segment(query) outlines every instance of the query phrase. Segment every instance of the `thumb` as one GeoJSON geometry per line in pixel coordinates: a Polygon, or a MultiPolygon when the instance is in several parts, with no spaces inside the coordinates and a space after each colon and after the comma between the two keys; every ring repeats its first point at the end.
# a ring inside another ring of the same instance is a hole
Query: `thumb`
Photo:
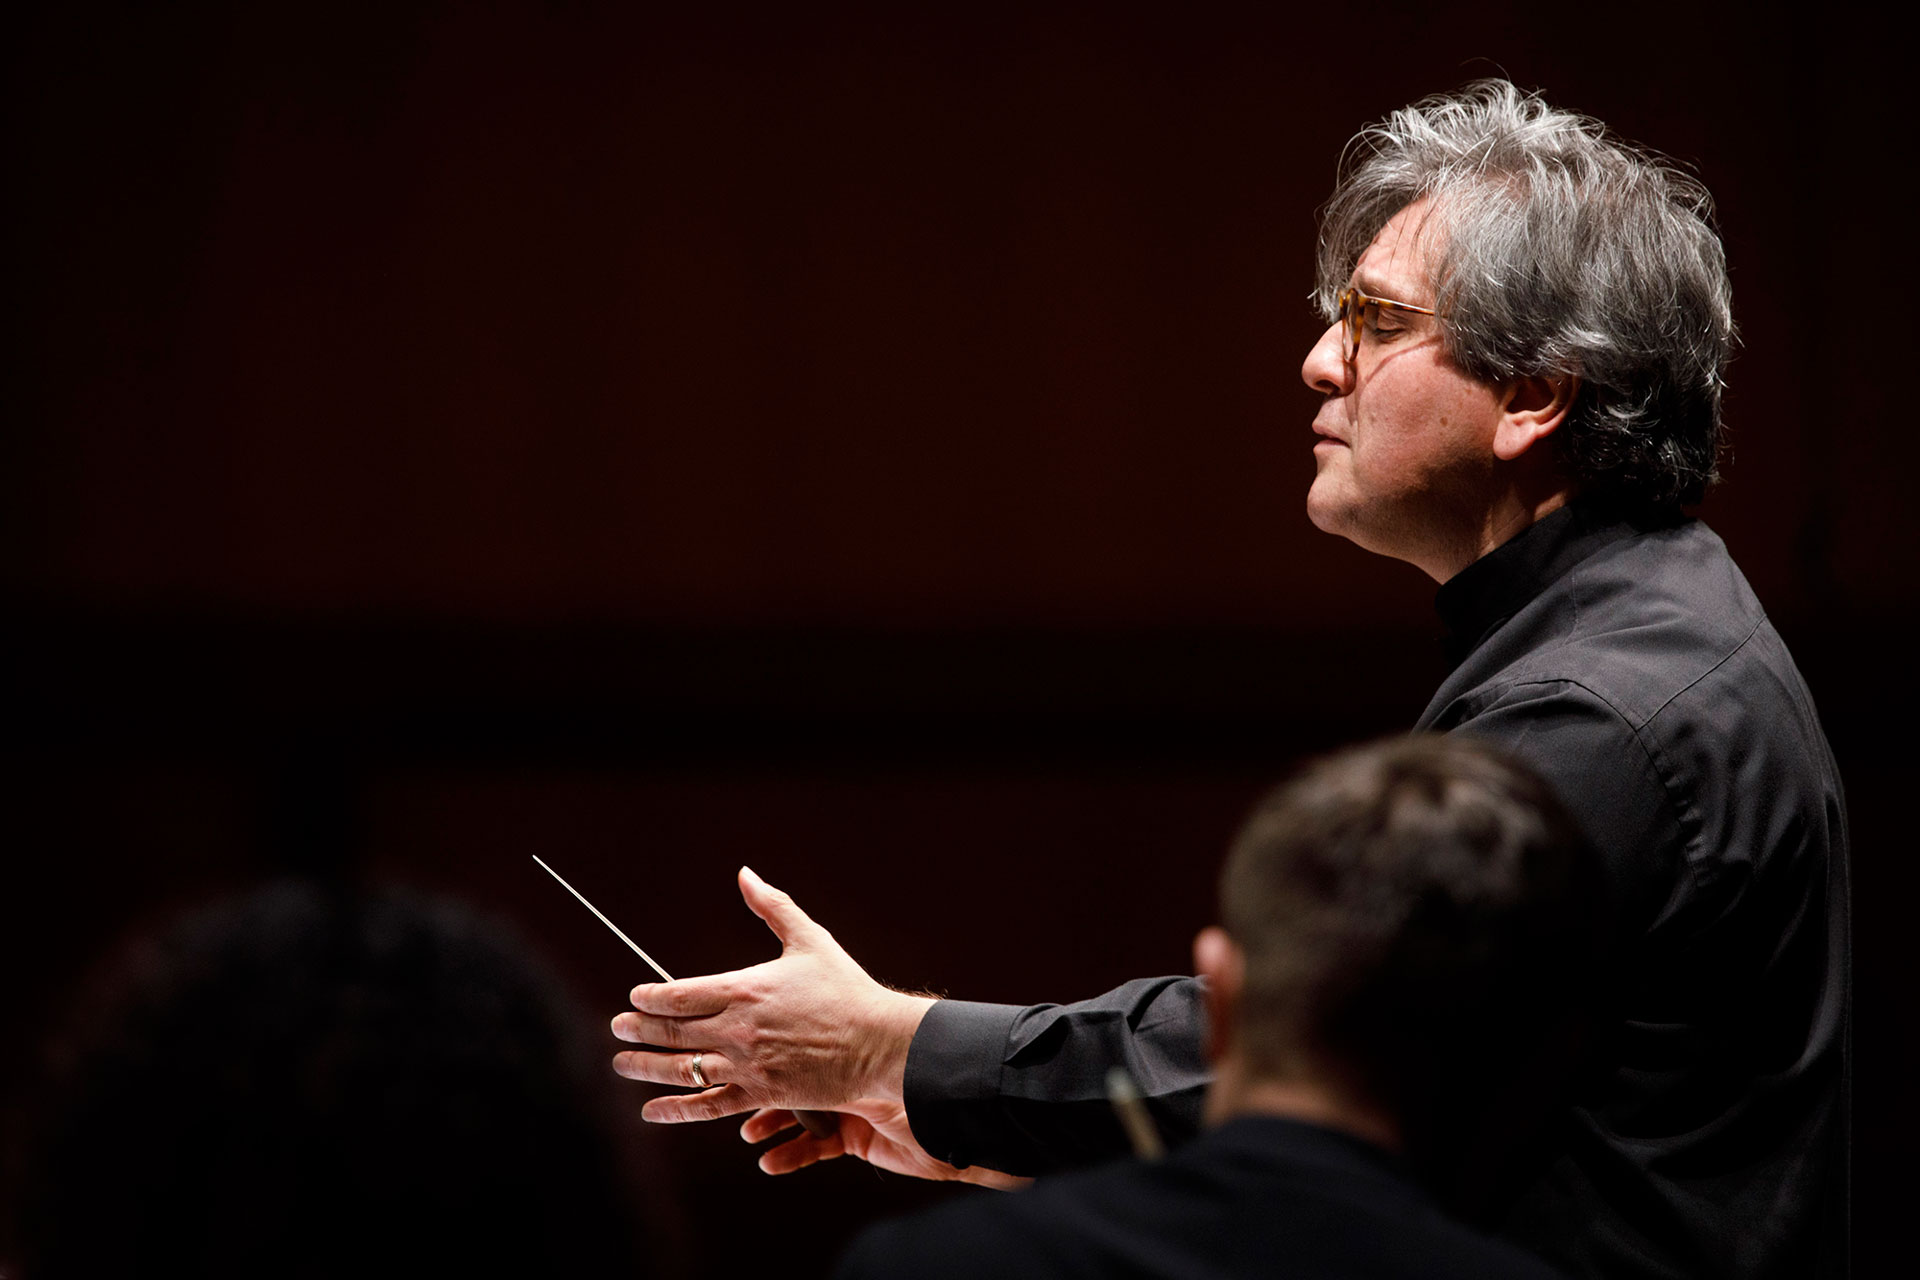
{"type": "Polygon", "coordinates": [[[805,945],[809,935],[819,927],[798,907],[790,895],[768,884],[749,867],[742,866],[738,874],[738,882],[744,900],[755,915],[762,919],[784,946],[805,945]]]}

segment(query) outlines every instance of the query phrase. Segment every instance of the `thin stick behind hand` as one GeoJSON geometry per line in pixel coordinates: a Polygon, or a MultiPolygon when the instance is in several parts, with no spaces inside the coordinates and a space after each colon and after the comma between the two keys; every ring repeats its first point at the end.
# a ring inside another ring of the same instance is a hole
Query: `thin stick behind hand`
{"type": "Polygon", "coordinates": [[[666,971],[609,919],[538,856],[532,855],[535,861],[584,905],[656,972],[667,982],[674,981],[666,971]]]}

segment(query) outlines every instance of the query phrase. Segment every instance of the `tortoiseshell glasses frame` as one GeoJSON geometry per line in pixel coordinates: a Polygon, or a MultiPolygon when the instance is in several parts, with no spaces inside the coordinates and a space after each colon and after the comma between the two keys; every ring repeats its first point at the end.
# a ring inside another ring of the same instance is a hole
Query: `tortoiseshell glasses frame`
{"type": "Polygon", "coordinates": [[[1437,316],[1437,311],[1432,308],[1367,295],[1350,286],[1338,295],[1338,322],[1344,326],[1349,340],[1347,354],[1348,361],[1357,360],[1360,338],[1367,306],[1426,316],[1437,316]]]}

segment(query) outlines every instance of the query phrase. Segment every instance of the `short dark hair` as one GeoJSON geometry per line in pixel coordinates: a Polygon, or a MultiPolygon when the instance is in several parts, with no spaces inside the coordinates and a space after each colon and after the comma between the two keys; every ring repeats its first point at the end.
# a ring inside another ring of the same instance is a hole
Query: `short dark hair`
{"type": "Polygon", "coordinates": [[[1237,1043],[1253,1076],[1333,1078],[1394,1113],[1410,1145],[1441,1143],[1451,1117],[1467,1112],[1568,1015],[1586,1007],[1605,921],[1593,854],[1546,782],[1496,747],[1459,735],[1419,735],[1353,748],[1313,764],[1260,805],[1237,837],[1221,879],[1221,918],[1246,958],[1237,1043]]]}
{"type": "Polygon", "coordinates": [[[26,1146],[19,1230],[26,1274],[48,1279],[165,1270],[206,1277],[435,1274],[644,1273],[611,1124],[608,1078],[563,986],[502,926],[455,904],[386,891],[364,895],[290,882],[197,910],[122,949],[77,1003],[73,1025],[55,1040],[26,1146]]]}
{"type": "Polygon", "coordinates": [[[1698,180],[1665,158],[1616,138],[1598,120],[1555,108],[1504,80],[1486,79],[1398,110],[1353,138],[1322,220],[1315,297],[1329,321],[1361,255],[1390,217],[1421,198],[1431,199],[1431,226],[1445,235],[1432,286],[1447,351],[1466,372],[1491,383],[1523,376],[1578,375],[1581,389],[1554,443],[1565,466],[1584,491],[1633,513],[1668,513],[1699,500],[1717,476],[1724,372],[1736,341],[1724,249],[1712,221],[1712,197],[1698,180]]]}

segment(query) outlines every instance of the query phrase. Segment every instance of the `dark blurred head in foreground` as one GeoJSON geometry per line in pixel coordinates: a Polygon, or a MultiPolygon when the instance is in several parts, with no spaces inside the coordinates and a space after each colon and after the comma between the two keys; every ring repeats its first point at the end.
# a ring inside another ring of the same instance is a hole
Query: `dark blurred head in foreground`
{"type": "Polygon", "coordinates": [[[291,884],[198,912],[128,950],[53,1050],[47,1096],[34,1110],[21,1207],[22,1261],[31,1280],[155,1271],[203,1276],[419,1274],[640,1274],[602,1093],[605,1077],[562,988],[515,943],[462,908],[393,894],[346,896],[291,884]]]}
{"type": "Polygon", "coordinates": [[[1504,752],[1463,735],[1422,735],[1351,749],[1316,763],[1262,803],[1235,841],[1220,883],[1223,930],[1208,930],[1195,946],[1214,1003],[1215,1119],[1273,1098],[1290,1107],[1305,1089],[1343,1123],[1404,1151],[1449,1193],[1487,1194],[1475,1182],[1514,1157],[1508,1148],[1541,1123],[1586,1043],[1604,926],[1598,865],[1547,784],[1504,752]]]}

